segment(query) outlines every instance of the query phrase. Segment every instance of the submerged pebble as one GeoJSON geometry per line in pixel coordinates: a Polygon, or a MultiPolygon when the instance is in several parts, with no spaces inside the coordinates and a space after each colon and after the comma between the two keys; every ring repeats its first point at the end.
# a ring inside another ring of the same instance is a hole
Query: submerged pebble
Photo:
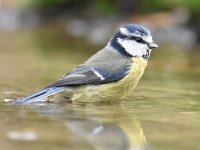
{"type": "Polygon", "coordinates": [[[4,102],[7,103],[11,102],[13,99],[4,99],[4,102]]]}
{"type": "Polygon", "coordinates": [[[18,141],[33,141],[38,139],[38,135],[34,132],[30,131],[11,131],[7,133],[6,136],[8,139],[18,141]]]}

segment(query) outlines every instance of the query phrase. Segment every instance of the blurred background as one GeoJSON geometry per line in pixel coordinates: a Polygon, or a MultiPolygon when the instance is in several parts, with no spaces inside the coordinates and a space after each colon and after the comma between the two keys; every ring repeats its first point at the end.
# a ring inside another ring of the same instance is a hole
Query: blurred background
{"type": "MultiPolygon", "coordinates": [[[[85,115],[90,119],[88,124],[104,124],[105,120],[115,125],[114,130],[120,128],[120,136],[122,128],[128,136],[131,142],[129,143],[139,143],[141,150],[147,149],[145,135],[149,144],[152,149],[175,150],[180,149],[184,150],[200,148],[199,137],[200,139],[200,121],[199,104],[200,96],[200,10],[200,0],[167,0],[163,1],[153,0],[40,0],[0,0],[0,95],[2,102],[4,98],[17,98],[21,96],[27,95],[59,79],[59,77],[85,61],[89,57],[105,46],[111,37],[119,27],[127,23],[134,23],[141,24],[147,27],[152,31],[153,39],[160,47],[154,50],[150,59],[148,67],[142,80],[132,95],[126,101],[127,103],[121,113],[123,117],[119,118],[112,117],[120,114],[114,114],[113,110],[119,111],[118,106],[114,108],[110,106],[91,108],[92,112],[84,110],[85,115]],[[138,122],[142,122],[140,127],[138,122]],[[138,137],[136,133],[141,133],[138,137]]],[[[84,145],[87,149],[96,149],[90,147],[95,144],[95,136],[88,138],[90,144],[86,146],[83,140],[91,134],[86,131],[78,130],[74,129],[74,125],[77,120],[71,113],[82,114],[82,106],[81,111],[74,106],[72,106],[61,115],[68,125],[68,129],[61,123],[57,121],[58,117],[52,117],[57,120],[48,119],[41,115],[32,112],[34,109],[12,106],[0,103],[0,127],[2,131],[0,134],[0,147],[8,150],[39,149],[80,149],[84,145]],[[29,143],[24,135],[25,130],[36,135],[32,140],[37,142],[29,143]],[[68,136],[72,134],[71,129],[75,130],[77,134],[83,136],[81,141],[78,137],[68,136]],[[13,132],[18,134],[17,138],[13,138],[13,132]],[[61,136],[65,130],[68,131],[62,136],[61,136]],[[69,115],[67,120],[65,114],[69,115]],[[62,127],[62,131],[57,129],[62,127]],[[46,126],[47,120],[49,127],[46,126]]],[[[106,150],[106,146],[102,148],[105,143],[110,144],[108,139],[101,142],[93,147],[106,150]]],[[[78,124],[87,126],[82,116],[77,116],[84,121],[78,121],[78,124]]],[[[101,140],[110,136],[106,134],[102,134],[101,140]]]]}
{"type": "Polygon", "coordinates": [[[161,46],[166,46],[164,47],[172,46],[172,48],[194,52],[198,52],[198,45],[200,41],[200,28],[199,30],[200,23],[199,19],[200,15],[200,2],[197,0],[190,1],[184,0],[167,0],[163,2],[162,1],[150,0],[149,1],[143,0],[127,0],[123,1],[117,0],[93,0],[95,1],[87,0],[83,1],[79,0],[18,0],[0,0],[0,31],[4,38],[5,33],[16,35],[20,32],[23,33],[30,32],[29,36],[36,46],[41,47],[41,51],[45,52],[46,51],[56,51],[62,53],[65,51],[73,51],[73,53],[79,51],[86,51],[88,52],[104,46],[116,30],[122,25],[129,22],[141,24],[151,29],[155,41],[161,46]]]}
{"type": "Polygon", "coordinates": [[[30,77],[41,82],[51,81],[61,74],[83,62],[91,55],[106,45],[108,41],[120,26],[127,23],[138,23],[150,28],[154,40],[159,46],[152,55],[152,58],[148,67],[151,68],[170,70],[187,69],[191,67],[198,68],[199,64],[200,50],[199,44],[200,40],[200,2],[197,0],[190,1],[184,0],[168,0],[164,1],[148,0],[96,0],[87,0],[83,1],[79,0],[0,0],[0,39],[1,63],[0,76],[3,82],[10,82],[23,80],[22,76],[27,75],[29,70],[39,69],[41,73],[37,76],[30,77]],[[47,75],[51,69],[55,69],[52,76],[47,75]]]}
{"type": "MultiPolygon", "coordinates": [[[[0,0],[0,33],[1,43],[0,47],[1,51],[7,51],[10,49],[5,45],[13,46],[12,50],[16,53],[22,52],[24,48],[18,46],[28,46],[28,48],[40,53],[37,54],[46,56],[52,54],[56,57],[58,55],[66,55],[66,52],[71,52],[70,55],[83,52],[89,55],[95,52],[104,46],[118,28],[122,25],[129,22],[141,24],[151,29],[154,39],[162,49],[168,49],[166,50],[162,50],[157,58],[162,57],[161,54],[179,58],[173,54],[179,51],[183,51],[180,55],[185,54],[187,58],[181,59],[178,63],[179,67],[183,67],[187,65],[200,64],[193,59],[199,53],[200,31],[199,27],[200,23],[199,19],[200,15],[200,2],[197,0],[190,1],[184,0],[168,0],[164,1],[148,0],[126,0],[122,1],[118,0],[86,0],[84,1],[78,0],[0,0]],[[26,44],[22,44],[20,45],[15,42],[20,41],[20,38],[22,43],[26,40],[26,44]],[[190,58],[190,53],[197,53],[190,58]]],[[[172,64],[168,58],[168,62],[163,61],[164,65],[177,68],[177,66],[172,64]]],[[[162,61],[158,63],[162,65],[162,61]]]]}

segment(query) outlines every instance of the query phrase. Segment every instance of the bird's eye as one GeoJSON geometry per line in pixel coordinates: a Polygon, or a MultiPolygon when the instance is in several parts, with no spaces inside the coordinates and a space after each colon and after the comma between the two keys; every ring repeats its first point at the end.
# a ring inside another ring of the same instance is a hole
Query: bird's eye
{"type": "Polygon", "coordinates": [[[142,38],[136,37],[135,40],[136,42],[143,43],[143,42],[142,38]]]}
{"type": "Polygon", "coordinates": [[[133,40],[139,43],[144,43],[143,39],[139,37],[138,37],[133,36],[129,37],[129,39],[133,40]]]}

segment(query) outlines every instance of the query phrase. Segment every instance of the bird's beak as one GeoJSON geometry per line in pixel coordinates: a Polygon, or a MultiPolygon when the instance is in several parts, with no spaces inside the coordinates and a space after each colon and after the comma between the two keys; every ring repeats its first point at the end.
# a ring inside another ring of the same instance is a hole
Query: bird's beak
{"type": "Polygon", "coordinates": [[[153,43],[149,43],[148,46],[150,49],[157,48],[159,46],[157,44],[152,42],[153,43]]]}

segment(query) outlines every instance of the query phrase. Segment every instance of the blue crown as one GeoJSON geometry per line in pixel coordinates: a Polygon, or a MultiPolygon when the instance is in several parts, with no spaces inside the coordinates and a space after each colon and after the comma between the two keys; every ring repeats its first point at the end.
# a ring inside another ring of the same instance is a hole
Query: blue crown
{"type": "Polygon", "coordinates": [[[129,24],[123,27],[126,28],[130,33],[134,33],[139,34],[143,36],[145,36],[150,35],[150,31],[146,28],[140,25],[134,24],[129,24]]]}

